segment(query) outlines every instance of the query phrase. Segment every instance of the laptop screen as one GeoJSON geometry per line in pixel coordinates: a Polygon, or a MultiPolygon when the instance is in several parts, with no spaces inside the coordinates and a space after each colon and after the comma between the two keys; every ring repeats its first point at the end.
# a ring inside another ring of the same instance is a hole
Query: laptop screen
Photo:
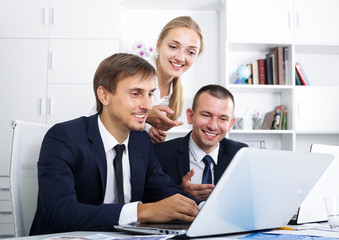
{"type": "MultiPolygon", "coordinates": [[[[286,225],[307,195],[332,161],[333,156],[328,154],[304,153],[288,151],[260,149],[242,148],[235,156],[211,194],[186,232],[186,236],[191,237],[196,237],[238,233],[281,227],[286,225]]],[[[141,232],[140,227],[126,226],[118,226],[115,228],[122,231],[141,232]]],[[[155,234],[164,233],[162,229],[158,228],[156,229],[151,229],[155,234]]],[[[150,225],[146,225],[147,233],[150,234],[150,225]]],[[[174,231],[167,231],[173,234],[174,231]]]]}
{"type": "Polygon", "coordinates": [[[316,153],[328,153],[334,155],[334,160],[307,197],[301,205],[297,217],[297,224],[316,222],[327,221],[327,215],[325,206],[324,201],[324,197],[339,197],[339,190],[338,186],[339,180],[339,146],[328,145],[320,144],[312,144],[311,148],[311,152],[316,153]]]}

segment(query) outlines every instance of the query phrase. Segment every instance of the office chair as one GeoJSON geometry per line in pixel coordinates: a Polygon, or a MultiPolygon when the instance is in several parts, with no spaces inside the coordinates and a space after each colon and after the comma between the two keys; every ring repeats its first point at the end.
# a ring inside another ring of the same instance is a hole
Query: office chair
{"type": "Polygon", "coordinates": [[[41,144],[44,136],[50,126],[43,124],[39,124],[16,120],[12,121],[13,135],[10,171],[10,183],[12,207],[13,211],[14,229],[15,237],[28,236],[29,232],[34,216],[36,210],[38,189],[37,172],[37,165],[41,144]]]}

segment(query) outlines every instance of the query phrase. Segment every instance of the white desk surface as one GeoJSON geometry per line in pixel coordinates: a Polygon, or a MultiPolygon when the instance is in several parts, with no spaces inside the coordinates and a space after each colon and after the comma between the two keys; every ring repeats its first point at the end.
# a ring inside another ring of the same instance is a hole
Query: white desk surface
{"type": "MultiPolygon", "coordinates": [[[[103,232],[83,231],[79,231],[75,232],[70,232],[53,234],[41,235],[32,236],[16,238],[10,238],[8,239],[17,240],[40,240],[57,237],[61,236],[62,237],[85,237],[93,235],[100,234],[108,236],[110,236],[113,238],[125,238],[132,237],[133,235],[125,233],[119,232],[103,232]]],[[[225,239],[229,240],[234,239],[238,239],[239,237],[243,237],[247,235],[248,234],[239,234],[241,235],[236,235],[219,237],[203,238],[204,240],[213,239],[225,239]]],[[[195,238],[195,240],[197,240],[200,238],[195,238]]],[[[68,239],[63,239],[66,240],[68,239]]]]}

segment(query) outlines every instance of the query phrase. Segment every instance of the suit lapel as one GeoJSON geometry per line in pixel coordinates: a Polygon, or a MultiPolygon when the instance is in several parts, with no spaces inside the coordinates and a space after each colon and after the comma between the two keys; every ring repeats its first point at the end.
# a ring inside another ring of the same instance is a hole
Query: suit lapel
{"type": "Polygon", "coordinates": [[[143,151],[145,147],[144,145],[144,141],[141,139],[137,138],[136,134],[132,131],[130,134],[128,146],[128,150],[130,166],[131,196],[131,202],[139,200],[142,198],[144,190],[144,184],[146,177],[146,171],[144,163],[145,163],[146,159],[142,158],[146,156],[143,152],[143,151]]]}
{"type": "Polygon", "coordinates": [[[181,178],[186,175],[188,171],[190,171],[189,149],[189,141],[190,133],[184,137],[182,141],[178,143],[179,147],[176,155],[176,159],[178,167],[179,175],[181,178]]]}
{"type": "Polygon", "coordinates": [[[223,139],[220,143],[218,157],[218,163],[214,168],[214,184],[217,184],[225,170],[230,160],[227,158],[229,158],[226,150],[224,145],[225,141],[225,139],[223,139]]]}
{"type": "Polygon", "coordinates": [[[99,171],[103,189],[102,189],[104,194],[106,189],[107,168],[106,157],[104,148],[98,125],[98,114],[97,114],[90,117],[89,120],[87,133],[88,137],[89,145],[93,157],[97,163],[97,164],[99,171]]]}

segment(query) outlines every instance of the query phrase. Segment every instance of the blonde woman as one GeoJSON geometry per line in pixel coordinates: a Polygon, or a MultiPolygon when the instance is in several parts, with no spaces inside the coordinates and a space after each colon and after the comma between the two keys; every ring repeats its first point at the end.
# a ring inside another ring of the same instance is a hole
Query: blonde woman
{"type": "Polygon", "coordinates": [[[145,127],[151,137],[153,144],[164,141],[168,130],[175,126],[184,124],[176,119],[181,115],[183,104],[183,89],[180,80],[180,76],[189,69],[203,50],[203,39],[201,30],[198,24],[189,16],[182,16],[173,19],[165,25],[160,34],[158,39],[156,48],[158,55],[153,64],[157,70],[157,87],[153,97],[153,107],[146,121],[149,124],[145,127]]]}

